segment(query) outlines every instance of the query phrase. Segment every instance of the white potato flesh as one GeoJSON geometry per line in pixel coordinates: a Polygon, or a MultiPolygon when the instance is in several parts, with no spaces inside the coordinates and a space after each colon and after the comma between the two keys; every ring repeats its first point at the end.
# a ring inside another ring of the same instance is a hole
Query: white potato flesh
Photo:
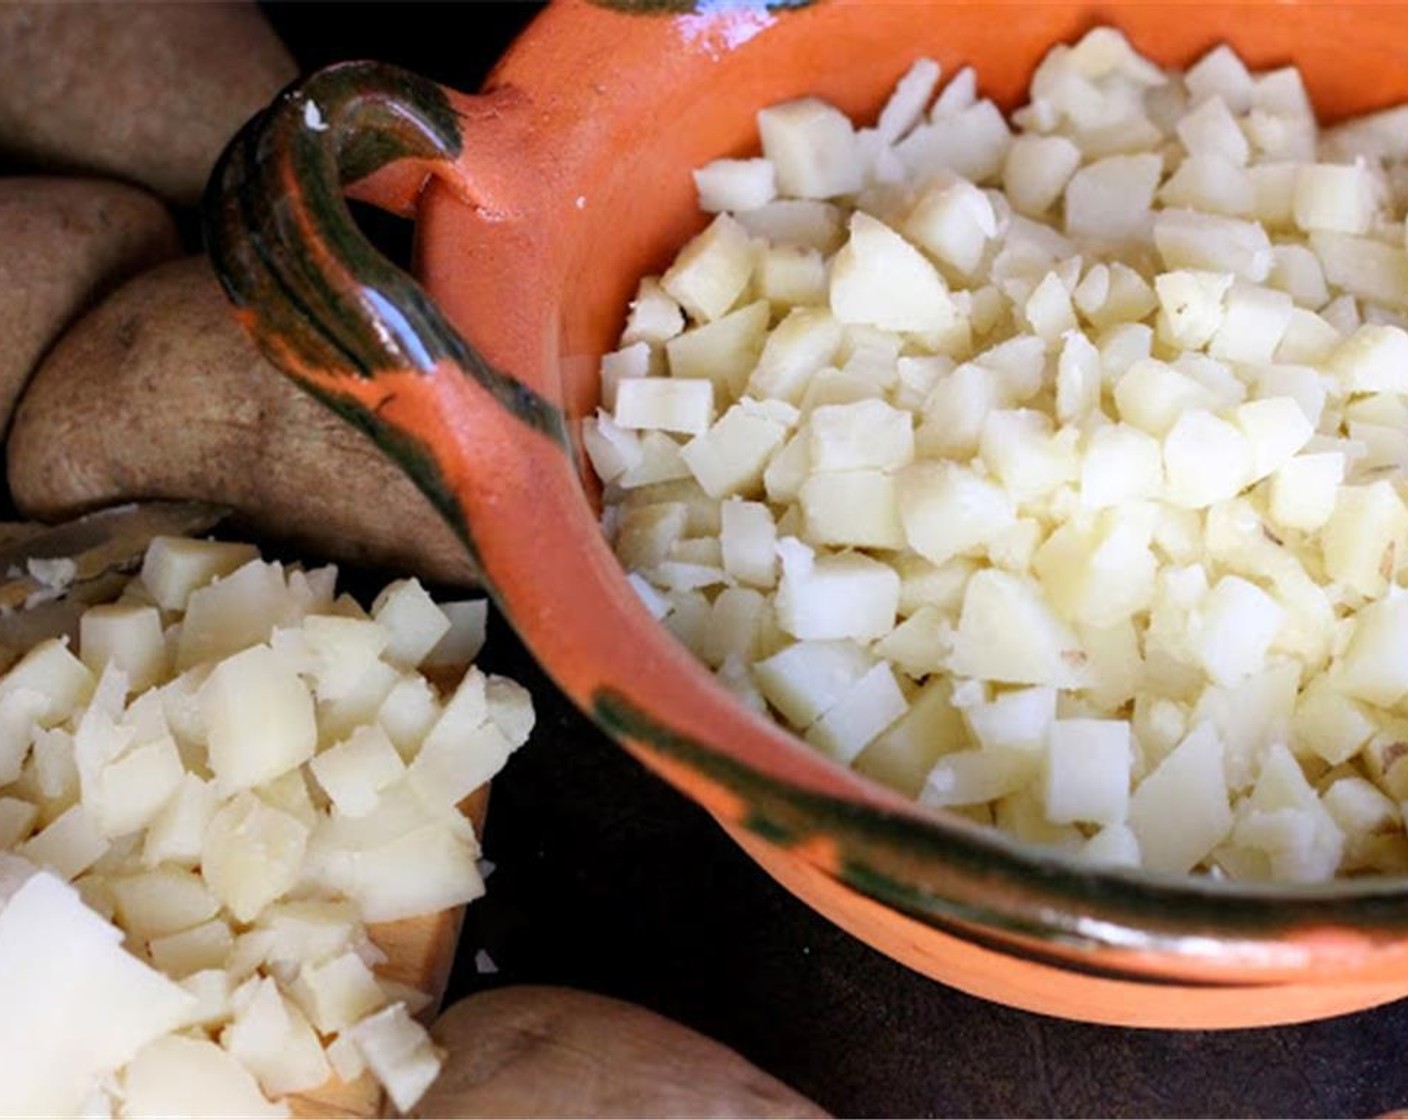
{"type": "Polygon", "coordinates": [[[746,286],[753,269],[755,252],[748,232],[728,215],[720,215],[689,243],[660,281],[662,288],[697,320],[707,322],[718,318],[728,312],[746,286]]]}
{"type": "Polygon", "coordinates": [[[167,675],[167,655],[159,611],[153,607],[114,604],[95,606],[86,611],[80,621],[79,647],[82,659],[94,674],[100,674],[110,661],[126,674],[132,692],[141,692],[156,684],[167,675]]]}
{"type": "Polygon", "coordinates": [[[805,98],[763,109],[757,114],[757,121],[763,152],[775,170],[776,187],[784,194],[798,199],[825,199],[854,192],[861,187],[860,164],[856,156],[856,136],[850,120],[835,108],[817,98],[805,98]]]}
{"type": "Polygon", "coordinates": [[[152,1041],[175,1029],[194,1005],[195,998],[123,950],[120,931],[89,910],[72,889],[51,874],[31,874],[0,908],[0,982],[8,996],[0,1013],[0,1110],[13,1115],[74,1115],[100,1078],[116,1072],[152,1041]],[[62,970],[51,967],[55,959],[64,961],[62,970]]]}
{"type": "Polygon", "coordinates": [[[300,1010],[284,997],[273,980],[266,978],[259,981],[250,1000],[220,1035],[220,1044],[254,1075],[263,1091],[272,1097],[316,1088],[326,1082],[331,1072],[317,1036],[300,1010]]]}
{"type": "Polygon", "coordinates": [[[250,922],[268,905],[294,886],[299,879],[310,830],[296,818],[266,804],[249,791],[238,794],[214,813],[208,825],[202,850],[201,873],[211,891],[240,922],[250,922]]]}
{"type": "Polygon", "coordinates": [[[773,200],[777,193],[776,175],[772,162],[766,159],[749,159],[745,160],[721,159],[697,169],[693,174],[701,210],[713,213],[755,209],[773,200]]]}
{"type": "Polygon", "coordinates": [[[385,657],[409,668],[415,668],[437,646],[450,630],[450,620],[416,579],[393,581],[373,601],[372,618],[387,632],[388,638],[384,650],[385,657]]]}
{"type": "Polygon", "coordinates": [[[138,1116],[240,1117],[288,1117],[291,1113],[288,1104],[270,1102],[263,1094],[255,1078],[237,1058],[211,1041],[170,1034],[145,1046],[127,1066],[121,1079],[125,1115],[138,1116]]]}
{"type": "Polygon", "coordinates": [[[144,557],[140,581],[162,610],[184,610],[192,593],[219,578],[229,575],[258,557],[257,550],[249,544],[196,540],[174,537],[158,537],[153,540],[144,557]]]}
{"type": "MultiPolygon", "coordinates": [[[[692,311],[700,338],[764,301],[746,345],[722,346],[693,370],[715,384],[714,407],[780,425],[732,456],[738,472],[700,473],[675,491],[685,433],[623,428],[609,404],[594,428],[615,440],[592,455],[608,482],[604,522],[642,600],[753,710],[769,710],[820,749],[903,792],[1102,864],[1298,880],[1408,867],[1401,817],[1385,834],[1347,833],[1317,801],[1273,807],[1249,800],[1286,764],[1319,783],[1325,767],[1352,768],[1393,804],[1408,795],[1407,725],[1393,711],[1408,698],[1387,604],[1397,602],[1408,552],[1408,265],[1398,168],[1408,136],[1394,112],[1320,132],[1301,77],[1292,67],[1254,75],[1230,48],[1215,48],[1180,76],[1151,65],[1119,33],[1098,29],[1046,56],[1011,124],[977,94],[980,74],[960,71],[923,117],[939,68],[916,63],[873,128],[854,125],[817,100],[780,107],[784,148],[815,128],[818,147],[796,163],[810,174],[844,147],[851,152],[849,190],[790,189],[779,167],[767,196],[760,164],[722,162],[701,173],[738,190],[736,223],[753,239],[749,278],[712,320],[692,311]],[[1078,762],[1043,798],[1051,723],[1127,724],[1129,822],[1112,809],[1071,808],[1087,790],[1078,762]],[[915,704],[876,734],[885,704],[851,710],[839,700],[861,680],[893,684],[915,704]],[[1191,802],[1188,836],[1160,816],[1175,818],[1191,802]]],[[[657,339],[627,360],[625,336],[611,387],[667,379],[657,339]]],[[[636,299],[656,302],[665,340],[681,333],[666,313],[676,303],[645,280],[636,299]]],[[[55,789],[63,787],[62,751],[46,749],[55,789]]]]}
{"type": "Polygon", "coordinates": [[[210,767],[222,792],[246,789],[271,780],[310,759],[317,745],[318,731],[312,695],[305,684],[268,647],[260,644],[219,662],[200,692],[201,713],[208,731],[210,767]]]}
{"type": "Polygon", "coordinates": [[[1054,721],[1049,730],[1044,764],[1042,794],[1047,819],[1058,824],[1079,822],[1109,826],[1122,824],[1129,808],[1130,774],[1133,756],[1129,724],[1125,721],[1090,719],[1064,719],[1054,721]]]}
{"type": "Polygon", "coordinates": [[[897,331],[936,332],[952,328],[959,314],[943,278],[919,250],[885,224],[858,211],[851,219],[849,240],[836,256],[831,268],[830,309],[840,323],[864,324],[897,331]]]}
{"type": "Polygon", "coordinates": [[[350,1029],[349,1035],[367,1064],[401,1113],[408,1111],[440,1073],[442,1059],[426,1031],[410,1017],[404,1004],[397,1003],[365,1019],[350,1029]]]}

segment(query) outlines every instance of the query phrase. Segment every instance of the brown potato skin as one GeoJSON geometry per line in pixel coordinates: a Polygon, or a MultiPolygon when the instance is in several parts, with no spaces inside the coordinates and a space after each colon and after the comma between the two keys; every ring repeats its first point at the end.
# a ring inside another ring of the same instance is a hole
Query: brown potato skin
{"type": "Polygon", "coordinates": [[[162,202],[138,188],[110,181],[37,177],[0,177],[0,340],[0,432],[7,426],[19,395],[42,356],[79,313],[121,281],[161,261],[177,257],[181,251],[176,229],[162,202]]]}
{"type": "Polygon", "coordinates": [[[610,998],[563,988],[525,986],[492,990],[462,1000],[444,1013],[431,1030],[435,1040],[449,1052],[442,1074],[409,1115],[417,1117],[823,1117],[826,1113],[728,1048],[641,1007],[610,998]]]}
{"type": "Polygon", "coordinates": [[[15,503],[28,516],[51,521],[107,504],[139,498],[200,499],[233,506],[240,528],[318,558],[383,567],[438,582],[468,586],[475,578],[465,549],[407,477],[365,436],[268,365],[238,323],[206,257],[191,257],[164,264],[131,280],[77,322],[41,363],[17,409],[7,448],[9,479],[15,503]]]}
{"type": "Polygon", "coordinates": [[[297,73],[297,66],[254,3],[61,3],[28,1],[0,3],[0,152],[41,168],[97,172],[140,183],[183,205],[198,200],[217,155],[246,119],[266,106],[297,73]]]}

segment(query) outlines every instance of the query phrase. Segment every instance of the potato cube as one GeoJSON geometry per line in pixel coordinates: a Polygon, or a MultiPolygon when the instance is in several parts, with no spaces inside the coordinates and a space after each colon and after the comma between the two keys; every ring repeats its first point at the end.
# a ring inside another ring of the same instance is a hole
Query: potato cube
{"type": "Polygon", "coordinates": [[[153,964],[165,974],[179,981],[204,970],[222,969],[233,947],[233,939],[228,923],[218,917],[186,929],[151,939],[148,948],[153,964]]]}
{"type": "Polygon", "coordinates": [[[1384,708],[1393,707],[1408,691],[1408,597],[1374,601],[1361,609],[1355,617],[1352,635],[1339,663],[1334,679],[1335,688],[1347,695],[1384,708]]]}
{"type": "Polygon", "coordinates": [[[1403,249],[1371,238],[1318,229],[1310,234],[1310,246],[1320,260],[1327,282],[1352,297],[1362,298],[1386,306],[1400,306],[1408,302],[1408,254],[1403,249]]]}
{"type": "Polygon", "coordinates": [[[1360,703],[1345,693],[1337,680],[1321,675],[1308,683],[1297,700],[1290,729],[1292,743],[1299,755],[1315,754],[1331,765],[1338,765],[1354,757],[1376,732],[1376,724],[1360,703]]]}
{"type": "Polygon", "coordinates": [[[853,193],[861,188],[861,165],[857,155],[855,132],[849,119],[837,109],[817,98],[804,98],[762,109],[757,113],[757,121],[763,152],[775,169],[776,187],[781,194],[800,199],[825,199],[853,193]]]}
{"type": "Polygon", "coordinates": [[[1202,101],[1179,121],[1176,132],[1191,156],[1218,155],[1237,165],[1245,164],[1249,159],[1250,151],[1246,138],[1227,105],[1220,96],[1214,96],[1202,101]]]}
{"type": "Polygon", "coordinates": [[[1230,274],[1259,285],[1269,276],[1274,259],[1269,238],[1259,223],[1189,210],[1172,208],[1160,211],[1154,218],[1153,229],[1154,241],[1165,268],[1171,270],[1198,270],[1230,274]]]}
{"type": "Polygon", "coordinates": [[[905,537],[899,515],[894,476],[879,470],[870,469],[819,472],[810,476],[801,488],[798,498],[804,519],[806,539],[812,544],[844,547],[898,549],[905,545],[905,537]]]}
{"type": "Polygon", "coordinates": [[[1037,758],[1044,748],[1056,713],[1056,691],[1051,688],[1025,688],[1001,693],[991,700],[963,709],[963,717],[982,748],[989,752],[1024,752],[1037,758]]]}
{"type": "Polygon", "coordinates": [[[474,661],[486,639],[488,604],[486,599],[440,603],[440,608],[450,623],[450,629],[422,661],[425,667],[466,666],[474,661]]]}
{"type": "Polygon", "coordinates": [[[621,341],[623,348],[629,348],[640,342],[661,345],[680,332],[684,326],[684,317],[679,305],[661,286],[657,278],[647,278],[640,281],[635,298],[631,303],[626,325],[621,341]]]}
{"type": "Polygon", "coordinates": [[[1267,288],[1241,285],[1233,287],[1227,296],[1222,321],[1208,344],[1208,354],[1231,362],[1252,363],[1270,362],[1289,325],[1293,310],[1291,295],[1267,288]]]}
{"type": "Polygon", "coordinates": [[[124,929],[134,937],[148,940],[165,936],[205,923],[216,916],[220,904],[197,873],[181,868],[161,867],[155,869],[110,879],[109,884],[114,897],[117,918],[124,929]]]}
{"type": "Polygon", "coordinates": [[[885,224],[859,211],[852,215],[848,242],[837,254],[831,267],[830,302],[831,312],[842,324],[866,324],[888,330],[918,332],[943,332],[953,329],[960,315],[944,280],[919,250],[885,224]]]}
{"type": "Polygon", "coordinates": [[[1191,509],[1199,509],[1233,497],[1250,481],[1253,465],[1252,446],[1239,429],[1202,409],[1192,409],[1179,417],[1164,439],[1165,501],[1191,509]]]}
{"type": "Polygon", "coordinates": [[[1223,767],[1224,743],[1209,723],[1195,728],[1138,786],[1130,801],[1127,823],[1137,838],[1144,866],[1155,871],[1182,873],[1197,867],[1222,841],[1232,829],[1233,819],[1223,767]]]}
{"type": "Polygon", "coordinates": [[[349,951],[324,962],[304,964],[290,988],[290,994],[317,1030],[324,1035],[343,1032],[360,1020],[385,1006],[388,1001],[372,972],[355,952],[349,951]]]}
{"type": "Polygon", "coordinates": [[[619,386],[615,422],[623,428],[631,430],[660,430],[696,435],[707,429],[713,414],[714,385],[709,380],[646,378],[628,381],[619,386]]]}
{"type": "Polygon", "coordinates": [[[1153,436],[1132,426],[1123,423],[1103,426],[1092,432],[1081,459],[1080,472],[1080,501],[1088,509],[1101,509],[1127,502],[1159,498],[1163,487],[1163,463],[1161,446],[1153,436]]]}
{"type": "Polygon", "coordinates": [[[1065,225],[1067,235],[1108,243],[1147,237],[1154,194],[1162,174],[1162,161],[1152,153],[1131,155],[1112,155],[1089,164],[1074,173],[1065,188],[1065,225]]]}
{"type": "Polygon", "coordinates": [[[1369,598],[1382,595],[1389,582],[1408,556],[1408,511],[1390,481],[1382,479],[1366,485],[1342,485],[1337,494],[1334,510],[1320,532],[1326,575],[1369,598]]]}
{"type": "Polygon", "coordinates": [[[948,172],[978,184],[994,179],[1001,170],[1011,138],[1011,132],[1001,111],[989,100],[967,103],[973,78],[970,70],[967,80],[955,77],[936,101],[930,124],[919,126],[895,146],[895,151],[911,180],[922,180],[948,172]]]}
{"type": "Polygon", "coordinates": [[[710,213],[755,209],[773,200],[777,194],[777,185],[774,167],[769,159],[718,159],[692,172],[698,193],[700,209],[710,213]]]}
{"type": "Polygon", "coordinates": [[[1366,323],[1336,348],[1327,361],[1328,372],[1335,376],[1342,390],[1347,393],[1385,392],[1408,393],[1408,333],[1399,327],[1385,324],[1366,323]]]}
{"type": "Polygon", "coordinates": [[[723,567],[730,575],[744,583],[761,588],[772,588],[777,580],[776,527],[771,511],[765,504],[732,498],[722,503],[720,539],[723,567]]]}
{"type": "Polygon", "coordinates": [[[277,900],[299,881],[310,830],[294,816],[268,805],[249,791],[241,791],[219,808],[210,819],[202,850],[201,874],[211,891],[239,922],[252,922],[266,905],[277,900]]]}
{"type": "Polygon", "coordinates": [[[399,1112],[408,1112],[439,1075],[442,1059],[425,1030],[408,1015],[405,1005],[398,1002],[363,1020],[351,1028],[348,1033],[377,1079],[386,1091],[399,1112]]]}
{"type": "Polygon", "coordinates": [[[1007,153],[1003,169],[1003,187],[1015,210],[1030,217],[1039,217],[1047,212],[1061,195],[1070,179],[1080,165],[1081,153],[1078,147],[1065,137],[1056,135],[1047,136],[1025,133],[1015,137],[1007,153]]]}
{"type": "Polygon", "coordinates": [[[880,637],[893,628],[899,593],[899,577],[892,567],[857,552],[818,556],[796,539],[783,539],[778,545],[783,571],[775,602],[779,627],[798,639],[853,639],[866,642],[880,637]]]}
{"type": "Polygon", "coordinates": [[[172,1116],[190,1113],[191,1101],[199,1101],[210,1114],[257,1118],[290,1116],[287,1103],[272,1104],[262,1093],[254,1077],[238,1059],[211,1041],[174,1034],[160,1037],[142,1049],[125,1068],[122,1075],[124,1112],[134,1116],[172,1116]]]}
{"type": "Polygon", "coordinates": [[[1314,428],[1297,402],[1289,397],[1257,399],[1237,406],[1234,412],[1234,421],[1250,447],[1252,462],[1249,483],[1260,481],[1290,463],[1314,434],[1314,428]]]}
{"type": "Polygon", "coordinates": [[[663,289],[697,320],[706,322],[719,318],[730,310],[747,285],[753,269],[755,252],[751,239],[745,229],[727,215],[721,214],[710,225],[687,244],[661,279],[663,289]]]}
{"type": "Polygon", "coordinates": [[[942,262],[965,276],[976,276],[989,241],[997,235],[997,224],[991,201],[985,193],[966,181],[960,180],[952,183],[941,182],[927,191],[919,200],[904,223],[903,232],[908,238],[942,262]]]}
{"type": "Polygon", "coordinates": [[[753,676],[764,696],[795,728],[804,729],[822,717],[860,680],[876,665],[875,658],[857,643],[849,640],[804,641],[800,641],[753,665],[753,676]]]}
{"type": "MultiPolygon", "coordinates": [[[[767,335],[770,316],[770,305],[766,299],[755,301],[705,324],[686,331],[667,342],[665,348],[670,376],[675,378],[709,380],[714,386],[717,399],[736,396],[741,392],[758,359],[767,335]]],[[[618,384],[616,394],[619,408],[620,388],[618,384]]]]}
{"type": "Polygon", "coordinates": [[[1040,769],[1040,758],[1019,752],[978,750],[958,750],[940,757],[926,777],[919,797],[920,803],[939,806],[961,806],[982,805],[1022,789],[1032,781],[1040,769]]]}
{"type": "Polygon", "coordinates": [[[1016,510],[1012,497],[1002,488],[966,468],[951,463],[917,462],[901,470],[896,476],[899,511],[907,542],[911,548],[933,564],[939,565],[968,550],[985,545],[1016,522],[1016,510]]]}
{"type": "Polygon", "coordinates": [[[1038,585],[1028,579],[993,569],[976,572],[968,582],[948,669],[959,676],[1009,683],[1082,688],[1086,656],[1075,633],[1054,613],[1038,585]]]}
{"type": "Polygon", "coordinates": [[[300,1010],[280,994],[273,979],[263,978],[257,982],[253,997],[220,1034],[220,1044],[257,1078],[264,1092],[275,1097],[320,1087],[331,1073],[317,1036],[300,1010]]]}
{"type": "Polygon", "coordinates": [[[382,727],[373,725],[358,728],[350,737],[314,756],[309,764],[312,773],[340,813],[351,816],[361,816],[375,805],[377,794],[405,773],[405,766],[392,741],[382,727]]]}
{"type": "Polygon", "coordinates": [[[847,688],[828,709],[804,732],[807,741],[835,760],[848,765],[881,733],[905,713],[907,704],[889,665],[881,661],[847,688]]]}
{"type": "Polygon", "coordinates": [[[711,498],[722,498],[740,493],[750,496],[761,490],[763,473],[769,459],[786,439],[786,428],[778,422],[749,411],[741,405],[734,405],[715,423],[684,446],[681,456],[695,478],[711,498]]]}
{"type": "Polygon", "coordinates": [[[394,581],[384,589],[373,603],[373,619],[388,633],[383,655],[388,659],[409,668],[417,666],[444,637],[450,629],[450,621],[416,579],[394,581]]]}
{"type": "Polygon", "coordinates": [[[175,657],[175,669],[183,670],[204,662],[223,658],[269,639],[274,627],[290,623],[294,602],[288,591],[281,566],[252,560],[231,574],[194,590],[187,601],[175,657]]]}
{"type": "Polygon", "coordinates": [[[252,647],[217,664],[200,692],[200,709],[209,734],[209,764],[223,793],[252,787],[271,780],[306,761],[313,754],[319,737],[312,696],[301,680],[283,664],[268,646],[252,647]]]}
{"type": "Polygon", "coordinates": [[[1233,114],[1243,114],[1252,107],[1254,86],[1252,78],[1245,65],[1231,48],[1223,44],[1212,49],[1186,71],[1183,77],[1191,104],[1199,104],[1213,97],[1219,97],[1233,114]]]}
{"type": "Polygon", "coordinates": [[[1264,666],[1269,648],[1284,622],[1285,610],[1276,600],[1252,583],[1235,575],[1224,575],[1214,586],[1190,620],[1193,629],[1191,644],[1196,657],[1214,682],[1225,687],[1232,687],[1264,666]]]}
{"type": "Polygon", "coordinates": [[[48,868],[61,878],[71,881],[95,864],[110,848],[110,841],[103,836],[92,816],[79,802],[71,806],[20,847],[19,854],[35,865],[48,868]]]}
{"type": "Polygon", "coordinates": [[[8,705],[17,726],[22,725],[26,736],[30,725],[35,721],[44,726],[52,726],[68,718],[89,701],[96,684],[96,677],[67,647],[66,640],[54,638],[43,641],[33,647],[0,678],[0,705],[8,705]]]}
{"type": "Polygon", "coordinates": [[[85,803],[103,834],[113,838],[134,833],[144,828],[156,818],[181,785],[185,772],[176,743],[168,734],[158,739],[133,748],[103,768],[94,796],[85,796],[85,803]]]}
{"type": "Polygon", "coordinates": [[[770,246],[763,251],[758,268],[760,294],[774,303],[789,307],[826,305],[828,292],[828,283],[826,263],[820,252],[814,248],[781,244],[770,246]]]}
{"type": "Polygon", "coordinates": [[[259,557],[253,545],[172,537],[158,537],[153,539],[144,557],[141,575],[142,582],[160,608],[167,611],[184,611],[191,593],[219,578],[225,577],[259,557]]]}
{"type": "Polygon", "coordinates": [[[1295,222],[1304,231],[1325,230],[1358,235],[1368,232],[1375,212],[1374,184],[1369,172],[1362,164],[1344,165],[1320,163],[1303,165],[1298,170],[1295,184],[1293,205],[1295,222]]]}
{"type": "Polygon", "coordinates": [[[1109,826],[1122,824],[1128,811],[1130,776],[1133,758],[1129,724],[1121,720],[1083,719],[1060,719],[1051,724],[1043,773],[1042,796],[1047,819],[1058,824],[1081,822],[1109,826]]]}
{"type": "Polygon", "coordinates": [[[781,199],[753,210],[737,212],[735,219],[750,235],[773,244],[814,249],[827,256],[835,252],[844,241],[844,214],[840,208],[822,201],[806,199],[781,199]]]}
{"type": "Polygon", "coordinates": [[[1315,454],[1298,455],[1281,465],[1271,477],[1268,511],[1273,522],[1283,528],[1312,532],[1324,526],[1334,512],[1340,486],[1344,479],[1345,457],[1339,451],[1315,454]]]}
{"type": "Polygon", "coordinates": [[[1033,410],[993,410],[985,419],[979,444],[981,458],[991,474],[1018,504],[1028,503],[1078,478],[1079,469],[1075,446],[1075,432],[1070,430],[1053,434],[1051,422],[1044,413],[1033,410]]]}
{"type": "Polygon", "coordinates": [[[81,617],[79,646],[83,662],[97,675],[109,662],[116,664],[128,677],[130,691],[139,693],[158,683],[167,674],[167,658],[160,616],[157,608],[120,604],[91,606],[81,617]]]}

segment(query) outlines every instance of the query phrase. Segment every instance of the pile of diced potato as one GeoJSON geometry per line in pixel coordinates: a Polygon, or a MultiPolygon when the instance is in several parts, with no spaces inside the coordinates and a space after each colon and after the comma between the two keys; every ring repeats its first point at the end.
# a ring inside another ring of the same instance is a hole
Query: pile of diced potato
{"type": "Polygon", "coordinates": [[[1319,880],[1339,874],[1408,871],[1403,803],[1408,792],[1408,258],[1408,106],[1321,130],[1297,69],[1252,73],[1224,46],[1179,74],[1152,66],[1115,30],[1099,29],[1045,57],[1010,124],[963,69],[939,90],[939,66],[916,62],[870,128],[811,97],[760,111],[761,158],[720,160],[695,172],[702,208],[718,215],[661,276],[642,280],[618,348],[602,360],[602,408],[584,424],[584,445],[605,487],[604,527],[644,604],[748,705],[774,716],[829,756],[922,801],[1098,862],[1248,879],[1319,880]]]}
{"type": "Polygon", "coordinates": [[[0,1113],[84,1115],[289,1115],[284,1096],[372,1072],[401,1110],[410,1107],[439,1072],[441,1056],[413,1016],[430,998],[376,975],[385,958],[368,935],[366,924],[434,913],[483,893],[476,837],[457,804],[494,774],[530,731],[534,714],[524,689],[471,667],[447,698],[421,672],[470,665],[484,637],[484,603],[437,605],[414,580],[391,583],[368,612],[335,589],[335,569],[303,570],[265,562],[247,545],[161,538],[118,601],[83,614],[77,650],[56,639],[33,648],[0,679],[0,1074],[0,1113]]]}

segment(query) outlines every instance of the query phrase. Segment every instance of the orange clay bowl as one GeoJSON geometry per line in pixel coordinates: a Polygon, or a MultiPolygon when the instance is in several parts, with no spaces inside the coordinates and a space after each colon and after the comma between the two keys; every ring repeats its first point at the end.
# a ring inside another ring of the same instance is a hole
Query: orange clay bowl
{"type": "Polygon", "coordinates": [[[244,324],[287,375],[381,441],[460,533],[492,593],[527,645],[575,703],[645,765],[704,807],[782,884],[841,927],[919,972],[974,994],[1048,1014],[1131,1026],[1230,1027],[1301,1021],[1368,1007],[1408,994],[1408,879],[1358,881],[1306,888],[1250,886],[1091,868],[911,802],[840,766],[741,706],[641,607],[596,523],[596,491],[577,442],[580,419],[596,407],[598,358],[614,345],[639,276],[660,269],[702,224],[690,170],[714,158],[755,152],[757,108],[810,93],[868,120],[915,58],[933,56],[947,72],[971,63],[984,89],[1008,110],[1019,104],[1033,68],[1049,47],[1111,22],[1162,65],[1184,65],[1224,40],[1255,68],[1297,63],[1325,121],[1408,100],[1408,6],[1281,3],[1198,6],[1126,3],[942,4],[824,0],[808,5],[597,3],[563,0],[534,22],[473,97],[373,63],[336,66],[305,79],[241,132],[214,175],[206,201],[207,243],[244,324]],[[342,192],[416,219],[417,283],[378,256],[355,229],[342,192]]]}

